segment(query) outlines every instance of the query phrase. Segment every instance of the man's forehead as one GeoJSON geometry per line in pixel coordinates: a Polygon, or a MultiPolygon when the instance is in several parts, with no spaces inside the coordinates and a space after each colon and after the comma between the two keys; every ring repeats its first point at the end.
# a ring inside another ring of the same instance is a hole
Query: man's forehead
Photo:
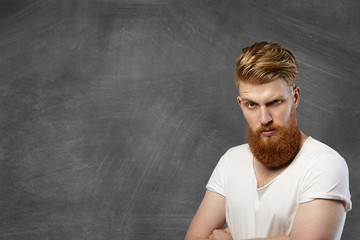
{"type": "Polygon", "coordinates": [[[267,100],[265,99],[283,98],[289,95],[290,91],[290,90],[289,86],[285,84],[282,80],[275,80],[270,82],[261,84],[242,83],[240,83],[239,90],[240,96],[241,98],[249,100],[262,99],[267,100]]]}

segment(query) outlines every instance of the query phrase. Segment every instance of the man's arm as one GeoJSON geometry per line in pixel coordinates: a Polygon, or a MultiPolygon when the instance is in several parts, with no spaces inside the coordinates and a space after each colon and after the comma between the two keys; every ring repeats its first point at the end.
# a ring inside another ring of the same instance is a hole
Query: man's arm
{"type": "MultiPolygon", "coordinates": [[[[342,232],[345,220],[345,216],[344,205],[340,201],[320,199],[309,202],[300,204],[296,214],[292,230],[289,237],[287,236],[280,236],[268,238],[261,238],[264,240],[300,240],[304,239],[321,240],[329,240],[336,239],[336,236],[342,232]]],[[[221,229],[225,222],[225,198],[219,194],[209,191],[207,191],[203,200],[190,226],[187,234],[185,238],[186,240],[199,239],[208,239],[215,229],[221,229]]],[[[259,239],[251,239],[254,240],[261,240],[259,239]]],[[[222,234],[220,231],[218,234],[222,234]]]]}
{"type": "Polygon", "coordinates": [[[254,240],[278,240],[282,239],[299,240],[307,239],[316,240],[334,240],[338,234],[342,232],[345,220],[345,216],[344,205],[340,201],[320,199],[315,200],[310,202],[300,204],[296,214],[293,226],[289,237],[281,236],[271,238],[251,239],[254,240]]]}
{"type": "Polygon", "coordinates": [[[225,197],[217,193],[207,190],[203,199],[189,227],[188,231],[186,235],[185,240],[193,240],[208,239],[215,229],[221,229],[225,223],[225,197]]]}
{"type": "MultiPolygon", "coordinates": [[[[338,234],[341,234],[344,224],[345,220],[345,216],[344,205],[340,201],[320,199],[315,200],[307,203],[300,204],[297,212],[295,218],[293,226],[289,237],[281,236],[283,237],[266,238],[262,238],[267,240],[274,239],[279,239],[301,240],[305,239],[318,240],[334,240],[338,234]]],[[[252,239],[255,240],[261,240],[259,239],[252,239]]]]}
{"type": "Polygon", "coordinates": [[[327,240],[336,239],[336,236],[342,232],[345,220],[345,211],[343,203],[339,201],[333,200],[317,199],[310,202],[300,204],[297,212],[295,218],[292,230],[291,229],[290,240],[306,239],[319,240],[325,239],[327,240]]]}

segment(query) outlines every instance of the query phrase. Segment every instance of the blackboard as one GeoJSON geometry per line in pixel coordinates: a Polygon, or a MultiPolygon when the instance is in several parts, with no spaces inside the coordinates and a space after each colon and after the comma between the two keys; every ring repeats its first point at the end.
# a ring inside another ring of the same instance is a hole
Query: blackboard
{"type": "Polygon", "coordinates": [[[85,239],[90,240],[107,239],[182,239],[205,191],[205,186],[214,167],[227,148],[247,142],[246,123],[236,102],[237,93],[234,82],[234,69],[235,61],[242,48],[258,41],[278,42],[291,50],[298,59],[300,73],[297,83],[301,89],[301,101],[298,110],[298,120],[303,132],[335,148],[346,160],[350,171],[350,185],[354,209],[348,213],[342,239],[357,239],[359,235],[359,201],[360,165],[357,159],[360,154],[359,124],[360,56],[360,3],[356,1],[321,1],[317,0],[295,1],[230,1],[80,0],[67,1],[23,0],[5,0],[0,2],[0,65],[1,73],[0,90],[1,123],[0,168],[0,239],[85,239]]]}

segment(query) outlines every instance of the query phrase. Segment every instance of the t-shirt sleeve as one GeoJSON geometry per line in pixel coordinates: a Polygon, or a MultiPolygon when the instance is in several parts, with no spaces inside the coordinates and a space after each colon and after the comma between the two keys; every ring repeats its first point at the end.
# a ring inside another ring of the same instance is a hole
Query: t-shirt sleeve
{"type": "Polygon", "coordinates": [[[212,173],[212,174],[206,186],[207,190],[209,190],[217,193],[223,196],[225,196],[224,176],[224,155],[219,161],[212,173]]]}
{"type": "Polygon", "coordinates": [[[351,198],[349,190],[349,181],[348,168],[345,161],[338,153],[334,152],[335,153],[330,153],[318,155],[318,159],[313,163],[315,164],[310,165],[301,187],[300,197],[299,202],[302,203],[308,202],[317,199],[325,199],[338,200],[343,202],[345,207],[345,212],[350,211],[352,207],[351,198]]]}

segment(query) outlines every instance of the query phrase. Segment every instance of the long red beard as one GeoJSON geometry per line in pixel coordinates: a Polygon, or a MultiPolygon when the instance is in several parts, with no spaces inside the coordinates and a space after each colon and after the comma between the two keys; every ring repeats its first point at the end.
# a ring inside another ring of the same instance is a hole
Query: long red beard
{"type": "Polygon", "coordinates": [[[300,149],[300,145],[301,133],[298,127],[296,119],[296,113],[294,105],[291,111],[289,126],[285,127],[275,124],[271,124],[267,125],[258,127],[255,131],[251,130],[248,125],[248,142],[251,151],[257,160],[266,166],[272,168],[280,167],[291,162],[294,158],[300,149]],[[261,131],[267,129],[273,129],[274,127],[277,131],[277,134],[269,138],[261,136],[261,131]]]}

